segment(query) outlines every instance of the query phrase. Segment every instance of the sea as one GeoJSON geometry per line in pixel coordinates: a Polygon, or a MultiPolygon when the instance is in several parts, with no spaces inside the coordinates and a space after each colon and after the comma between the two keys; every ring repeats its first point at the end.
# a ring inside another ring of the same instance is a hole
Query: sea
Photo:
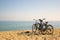
{"type": "MultiPolygon", "coordinates": [[[[18,30],[32,30],[32,26],[34,23],[34,21],[0,21],[0,31],[5,31],[18,30]]],[[[60,21],[48,21],[49,25],[50,24],[55,28],[60,28],[60,21]]]]}

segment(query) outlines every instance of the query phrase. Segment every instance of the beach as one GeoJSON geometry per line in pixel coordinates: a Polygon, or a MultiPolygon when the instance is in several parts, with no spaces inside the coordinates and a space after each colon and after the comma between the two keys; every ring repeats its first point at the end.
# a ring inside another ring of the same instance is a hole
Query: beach
{"type": "Polygon", "coordinates": [[[30,30],[21,30],[9,31],[1,31],[0,34],[0,40],[60,40],[60,28],[55,28],[54,31],[53,35],[49,35],[45,34],[47,35],[41,35],[43,34],[36,35],[32,34],[32,31],[30,30]],[[25,32],[29,31],[28,32],[28,33],[25,32]]]}

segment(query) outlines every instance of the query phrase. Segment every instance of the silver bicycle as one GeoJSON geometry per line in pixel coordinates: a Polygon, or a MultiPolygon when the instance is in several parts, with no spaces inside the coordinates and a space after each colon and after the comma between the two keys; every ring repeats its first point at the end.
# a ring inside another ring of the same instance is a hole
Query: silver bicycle
{"type": "Polygon", "coordinates": [[[35,20],[35,22],[32,26],[32,32],[35,33],[47,34],[53,34],[54,30],[53,26],[51,24],[47,24],[49,23],[47,22],[42,21],[46,19],[45,18],[43,19],[38,19],[39,21],[38,23],[37,20],[33,19],[35,20]],[[39,22],[40,22],[40,23],[39,24],[39,22]]]}

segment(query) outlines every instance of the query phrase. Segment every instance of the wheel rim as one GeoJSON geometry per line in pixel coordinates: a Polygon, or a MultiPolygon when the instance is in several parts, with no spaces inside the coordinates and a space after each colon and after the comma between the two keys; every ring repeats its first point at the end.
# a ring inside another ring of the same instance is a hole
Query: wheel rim
{"type": "Polygon", "coordinates": [[[35,32],[36,32],[36,27],[34,23],[32,26],[32,31],[35,32]]]}
{"type": "Polygon", "coordinates": [[[47,34],[53,34],[54,30],[52,25],[49,25],[47,29],[47,34]]]}

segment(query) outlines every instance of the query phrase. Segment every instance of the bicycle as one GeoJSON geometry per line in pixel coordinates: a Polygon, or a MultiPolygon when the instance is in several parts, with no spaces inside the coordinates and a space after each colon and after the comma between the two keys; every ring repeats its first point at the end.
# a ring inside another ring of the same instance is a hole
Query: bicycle
{"type": "Polygon", "coordinates": [[[43,19],[39,19],[40,23],[38,21],[37,23],[37,19],[36,21],[34,18],[35,22],[32,26],[32,32],[34,33],[38,32],[36,33],[43,34],[53,34],[54,30],[53,26],[50,24],[47,23],[49,22],[44,22],[42,21],[46,19],[45,18],[43,19]]]}

